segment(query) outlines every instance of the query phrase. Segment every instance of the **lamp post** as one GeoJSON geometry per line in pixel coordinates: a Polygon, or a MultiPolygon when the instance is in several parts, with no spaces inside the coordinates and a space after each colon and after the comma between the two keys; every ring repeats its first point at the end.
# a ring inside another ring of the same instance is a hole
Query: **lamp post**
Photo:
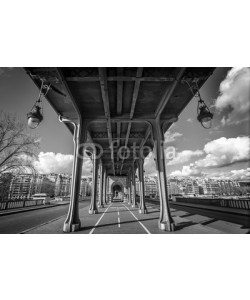
{"type": "Polygon", "coordinates": [[[42,101],[41,97],[46,95],[48,92],[50,88],[51,84],[49,85],[44,83],[44,79],[40,79],[41,81],[41,85],[39,93],[38,99],[33,106],[31,110],[27,115],[28,123],[29,128],[33,129],[37,128],[40,123],[42,122],[43,118],[43,114],[42,101]]]}
{"type": "Polygon", "coordinates": [[[205,103],[201,98],[197,81],[195,82],[195,86],[192,87],[188,82],[188,81],[185,80],[185,81],[189,87],[190,91],[192,92],[193,96],[199,98],[197,106],[197,119],[201,124],[204,128],[209,129],[211,128],[212,124],[213,115],[210,111],[208,107],[205,103]]]}
{"type": "Polygon", "coordinates": [[[29,128],[33,129],[37,128],[40,123],[41,123],[43,119],[43,114],[42,116],[41,110],[42,108],[38,105],[34,105],[34,106],[31,111],[27,114],[28,124],[29,128]]]}
{"type": "Polygon", "coordinates": [[[211,128],[212,124],[213,114],[212,114],[207,106],[204,101],[200,98],[198,102],[197,109],[197,118],[198,120],[204,128],[208,129],[211,128]]]}

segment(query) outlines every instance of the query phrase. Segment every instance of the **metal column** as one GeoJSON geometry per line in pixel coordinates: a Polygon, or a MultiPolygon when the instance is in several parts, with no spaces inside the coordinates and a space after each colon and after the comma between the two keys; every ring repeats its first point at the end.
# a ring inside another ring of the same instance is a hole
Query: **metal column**
{"type": "Polygon", "coordinates": [[[167,182],[165,162],[164,145],[164,135],[162,127],[159,118],[152,123],[152,131],[154,143],[154,151],[155,157],[156,167],[158,178],[158,186],[160,201],[160,214],[159,221],[158,225],[161,230],[170,231],[174,231],[174,222],[171,216],[168,200],[167,182]]]}
{"type": "Polygon", "coordinates": [[[145,195],[144,178],[144,170],[143,168],[144,160],[143,158],[139,158],[138,161],[139,178],[140,192],[140,198],[139,213],[144,214],[148,213],[147,212],[147,209],[145,203],[145,195]]]}

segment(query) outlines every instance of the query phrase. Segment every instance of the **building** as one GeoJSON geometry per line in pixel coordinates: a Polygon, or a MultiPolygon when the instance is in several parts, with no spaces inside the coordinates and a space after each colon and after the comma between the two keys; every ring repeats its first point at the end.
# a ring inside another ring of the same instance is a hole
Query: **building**
{"type": "Polygon", "coordinates": [[[81,182],[80,195],[83,197],[89,196],[91,195],[92,179],[91,177],[82,177],[81,182]]]}
{"type": "Polygon", "coordinates": [[[144,176],[145,193],[145,196],[155,197],[158,196],[158,188],[157,183],[155,179],[155,177],[151,176],[144,176]]]}
{"type": "Polygon", "coordinates": [[[10,185],[9,194],[8,198],[11,199],[30,199],[35,192],[36,186],[36,176],[32,174],[18,174],[13,176],[10,185]]]}
{"type": "Polygon", "coordinates": [[[71,176],[64,174],[59,174],[57,177],[55,184],[55,196],[68,196],[70,195],[71,185],[71,176]]]}
{"type": "Polygon", "coordinates": [[[53,197],[55,194],[55,190],[56,182],[53,177],[44,174],[40,174],[36,176],[36,180],[35,193],[45,193],[53,197]]]}

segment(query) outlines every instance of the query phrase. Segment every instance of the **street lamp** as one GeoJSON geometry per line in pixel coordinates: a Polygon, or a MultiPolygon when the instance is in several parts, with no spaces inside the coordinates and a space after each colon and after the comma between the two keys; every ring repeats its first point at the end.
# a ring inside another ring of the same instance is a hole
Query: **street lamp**
{"type": "Polygon", "coordinates": [[[211,128],[212,124],[213,114],[212,114],[207,106],[204,101],[200,98],[198,102],[197,109],[197,118],[198,120],[204,128],[208,129],[211,128]]]}
{"type": "Polygon", "coordinates": [[[42,83],[41,86],[38,99],[33,106],[31,110],[27,115],[28,123],[29,128],[33,129],[37,128],[40,123],[42,122],[43,118],[43,114],[42,101],[41,97],[46,95],[50,88],[50,85],[48,85],[44,83],[44,79],[40,79],[42,83]]]}
{"type": "Polygon", "coordinates": [[[38,105],[34,105],[30,112],[27,115],[28,120],[28,124],[29,128],[33,129],[37,128],[39,124],[40,124],[43,119],[43,116],[41,112],[42,109],[43,108],[38,105]]]}
{"type": "Polygon", "coordinates": [[[211,128],[212,124],[213,115],[210,111],[208,107],[205,103],[201,98],[197,81],[195,82],[195,86],[192,87],[188,82],[188,81],[185,80],[185,81],[188,85],[194,97],[198,97],[199,98],[197,106],[197,119],[201,124],[204,128],[209,129],[211,128]]]}

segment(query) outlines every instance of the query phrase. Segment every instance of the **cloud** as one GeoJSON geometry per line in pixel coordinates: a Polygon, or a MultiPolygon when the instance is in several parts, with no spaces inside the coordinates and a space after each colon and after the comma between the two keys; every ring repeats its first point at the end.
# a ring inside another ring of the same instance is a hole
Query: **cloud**
{"type": "Polygon", "coordinates": [[[182,134],[178,132],[170,133],[172,132],[168,131],[164,134],[165,142],[166,143],[174,142],[177,138],[178,138],[182,136],[184,134],[182,134]]]}
{"type": "Polygon", "coordinates": [[[218,113],[223,115],[221,122],[223,126],[227,125],[238,124],[243,122],[249,120],[250,108],[250,68],[232,68],[228,73],[225,79],[221,82],[219,90],[220,90],[220,94],[215,103],[215,107],[218,113]]]}
{"type": "Polygon", "coordinates": [[[193,150],[184,150],[184,151],[177,153],[177,154],[174,159],[168,162],[167,165],[174,165],[182,163],[185,163],[191,160],[192,158],[203,155],[204,153],[203,151],[199,150],[191,151],[193,150]]]}
{"type": "Polygon", "coordinates": [[[234,163],[248,161],[250,158],[250,138],[246,136],[241,137],[233,138],[228,138],[222,137],[218,139],[208,142],[204,147],[204,151],[206,154],[206,158],[196,161],[196,166],[205,168],[210,167],[219,167],[234,164],[234,163]]]}
{"type": "Polygon", "coordinates": [[[154,158],[154,153],[152,152],[150,152],[148,156],[145,158],[144,165],[145,175],[151,175],[156,173],[156,170],[154,158]]]}
{"type": "Polygon", "coordinates": [[[187,121],[187,122],[192,123],[193,121],[193,119],[192,118],[188,118],[187,121]]]}
{"type": "MultiPolygon", "coordinates": [[[[176,170],[169,175],[174,176],[197,176],[205,174],[204,170],[211,168],[220,168],[226,166],[232,165],[241,162],[245,162],[250,161],[250,138],[246,136],[234,138],[228,138],[223,137],[209,142],[204,146],[203,152],[199,150],[193,151],[188,155],[184,155],[185,152],[189,153],[189,150],[185,150],[178,154],[176,158],[176,162],[174,160],[168,164],[172,165],[183,162],[182,160],[185,160],[185,157],[192,157],[192,152],[197,154],[198,157],[202,153],[207,155],[203,158],[198,160],[191,164],[183,166],[181,170],[176,170]]],[[[228,176],[231,178],[237,178],[240,176],[245,176],[245,172],[241,173],[239,170],[234,170],[229,173],[221,172],[217,172],[218,176],[228,176]]]]}
{"type": "Polygon", "coordinates": [[[250,168],[246,168],[248,169],[232,170],[230,172],[231,174],[231,178],[229,179],[242,179],[240,180],[246,179],[250,179],[250,168]]]}
{"type": "Polygon", "coordinates": [[[250,180],[250,168],[245,168],[247,169],[230,170],[232,171],[222,172],[217,172],[210,174],[210,177],[216,179],[220,179],[237,180],[250,180]]]}
{"type": "Polygon", "coordinates": [[[195,165],[193,164],[188,165],[190,166],[183,166],[181,172],[180,170],[172,171],[174,172],[170,173],[170,176],[179,176],[183,177],[184,175],[184,177],[189,176],[199,176],[203,174],[204,173],[200,170],[202,169],[197,169],[195,165]]]}
{"type": "MultiPolygon", "coordinates": [[[[45,174],[52,173],[60,173],[71,174],[72,172],[73,160],[73,156],[74,155],[49,152],[40,152],[38,156],[38,160],[37,160],[32,163],[39,173],[45,174]]],[[[90,169],[91,171],[92,165],[90,159],[84,159],[83,162],[83,174],[88,175],[86,174],[90,174],[90,169]]]]}

